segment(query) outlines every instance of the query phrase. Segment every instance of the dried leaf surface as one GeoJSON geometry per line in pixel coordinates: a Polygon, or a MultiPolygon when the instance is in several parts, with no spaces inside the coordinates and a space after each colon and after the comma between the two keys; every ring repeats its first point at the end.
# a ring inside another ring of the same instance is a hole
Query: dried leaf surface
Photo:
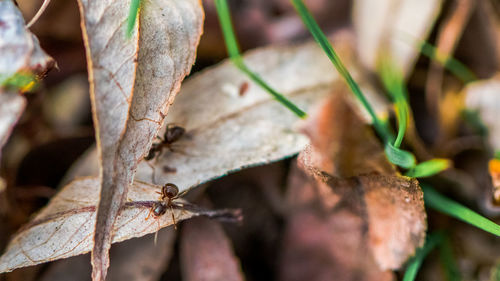
{"type": "MultiPolygon", "coordinates": [[[[280,280],[309,280],[313,281],[328,280],[344,281],[357,280],[378,280],[383,281],[396,280],[392,271],[379,269],[370,251],[366,236],[366,221],[353,204],[340,204],[341,195],[332,192],[332,188],[321,182],[310,178],[295,166],[293,166],[288,187],[288,200],[291,211],[287,221],[287,225],[283,241],[283,254],[280,266],[280,280]]],[[[359,197],[354,195],[353,200],[359,202],[359,197]]],[[[357,188],[352,186],[351,190],[357,188]]]]}
{"type": "Polygon", "coordinates": [[[238,258],[234,255],[231,244],[222,227],[218,222],[212,221],[202,218],[195,219],[185,224],[183,228],[180,245],[181,257],[181,263],[183,275],[183,280],[190,281],[216,281],[220,280],[233,281],[240,281],[244,280],[239,263],[238,258]]]}
{"type": "Polygon", "coordinates": [[[124,27],[128,14],[130,1],[97,1],[80,0],[79,4],[82,17],[82,25],[87,53],[91,97],[96,128],[98,149],[101,162],[102,182],[96,227],[95,243],[92,258],[94,269],[93,278],[104,279],[109,262],[108,252],[112,235],[112,230],[120,208],[125,200],[128,186],[132,181],[138,161],[145,154],[155,136],[166,113],[180,87],[181,80],[189,73],[191,66],[194,62],[196,49],[202,31],[203,15],[201,3],[195,0],[185,0],[169,1],[160,0],[143,3],[140,14],[139,29],[129,41],[126,37],[124,27]]]}
{"type": "MultiPolygon", "coordinates": [[[[8,272],[20,267],[29,266],[45,262],[73,256],[89,252],[92,247],[92,241],[96,216],[96,208],[100,182],[98,178],[89,177],[75,180],[68,185],[51,200],[50,204],[40,211],[38,215],[18,232],[10,243],[6,251],[0,258],[0,272],[8,272]]],[[[161,228],[172,224],[172,218],[169,210],[157,219],[151,217],[147,220],[150,209],[158,198],[160,187],[136,182],[130,188],[127,201],[120,210],[113,231],[113,243],[155,232],[161,228]]],[[[208,211],[196,207],[180,199],[176,199],[173,211],[177,222],[196,216],[203,215],[211,217],[226,216],[227,212],[208,211]]]]}
{"type": "MultiPolygon", "coordinates": [[[[108,270],[107,280],[114,281],[128,280],[129,281],[154,281],[158,280],[167,267],[169,263],[170,258],[174,252],[173,248],[177,232],[170,228],[158,232],[157,244],[154,243],[154,233],[137,239],[131,239],[114,245],[111,249],[110,254],[110,258],[113,262],[108,270]]],[[[91,272],[91,266],[89,262],[90,254],[85,254],[57,261],[50,264],[48,268],[39,279],[41,281],[53,281],[61,280],[84,281],[90,280],[91,272]]]]}
{"type": "Polygon", "coordinates": [[[4,79],[8,78],[21,71],[33,74],[41,74],[54,65],[53,59],[44,52],[40,47],[38,39],[30,32],[26,29],[24,20],[22,15],[13,1],[9,0],[0,1],[0,85],[4,79]]]}
{"type": "MultiPolygon", "coordinates": [[[[152,181],[157,183],[174,182],[183,191],[199,184],[245,167],[272,162],[295,154],[304,148],[308,139],[296,130],[297,117],[273,99],[263,90],[252,82],[229,62],[225,62],[189,79],[185,82],[177,99],[165,120],[164,127],[168,124],[176,124],[186,128],[186,134],[171,146],[171,151],[167,149],[157,160],[140,162],[136,177],[143,181],[152,181]],[[250,84],[243,95],[239,95],[239,87],[246,82],[250,84]],[[153,179],[153,170],[150,165],[155,167],[153,179]]],[[[271,85],[288,97],[301,108],[307,111],[331,92],[339,77],[326,56],[313,42],[291,47],[272,47],[252,52],[244,57],[249,67],[257,72],[271,85]]],[[[379,113],[383,112],[386,107],[365,82],[363,88],[379,113]]],[[[356,69],[351,53],[343,52],[343,59],[349,62],[350,69],[356,69]]],[[[347,41],[339,41],[340,49],[348,49],[347,41]]]]}
{"type": "Polygon", "coordinates": [[[443,0],[386,0],[382,1],[356,0],[354,6],[354,13],[353,18],[356,31],[358,35],[358,50],[362,63],[372,70],[376,69],[378,61],[384,54],[391,54],[393,60],[406,76],[412,71],[419,53],[415,39],[420,40],[426,40],[441,10],[443,0]]]}
{"type": "Polygon", "coordinates": [[[12,92],[0,92],[0,150],[7,141],[15,124],[20,117],[26,105],[26,100],[24,97],[12,92]]]}
{"type": "MultiPolygon", "coordinates": [[[[322,206],[333,212],[345,210],[361,219],[367,246],[371,251],[376,262],[381,269],[399,269],[408,258],[414,254],[416,248],[422,245],[425,239],[426,219],[422,192],[417,181],[406,177],[399,176],[384,156],[382,146],[378,144],[373,134],[368,131],[365,123],[356,114],[344,95],[340,93],[333,96],[320,107],[305,129],[310,137],[312,146],[300,154],[299,159],[303,169],[316,179],[318,193],[323,197],[322,206]]],[[[315,194],[310,194],[302,197],[311,198],[315,194]]]]}
{"type": "Polygon", "coordinates": [[[494,150],[500,150],[500,124],[498,121],[498,108],[500,108],[500,97],[498,93],[500,92],[500,74],[498,74],[489,80],[482,80],[469,84],[465,89],[465,107],[471,110],[477,110],[479,113],[481,121],[488,127],[488,138],[490,144],[494,150]]]}

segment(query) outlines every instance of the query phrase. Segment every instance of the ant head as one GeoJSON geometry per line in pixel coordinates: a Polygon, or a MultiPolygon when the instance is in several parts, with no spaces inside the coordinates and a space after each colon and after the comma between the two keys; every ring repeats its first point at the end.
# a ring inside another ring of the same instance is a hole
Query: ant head
{"type": "Polygon", "coordinates": [[[182,127],[174,125],[175,126],[168,126],[165,132],[164,137],[165,142],[170,143],[172,143],[176,141],[181,138],[184,134],[185,133],[185,129],[182,127]]]}
{"type": "Polygon", "coordinates": [[[178,195],[179,191],[178,187],[174,184],[172,183],[168,183],[164,185],[162,189],[162,197],[165,198],[165,197],[171,199],[175,198],[178,195]]]}

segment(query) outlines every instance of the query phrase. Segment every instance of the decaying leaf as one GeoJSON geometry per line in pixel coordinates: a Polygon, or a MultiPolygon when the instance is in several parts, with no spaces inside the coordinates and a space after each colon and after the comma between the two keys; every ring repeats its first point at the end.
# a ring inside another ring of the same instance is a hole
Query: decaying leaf
{"type": "MultiPolygon", "coordinates": [[[[184,83],[179,95],[165,120],[165,124],[178,124],[186,129],[186,134],[172,145],[172,151],[165,150],[157,161],[143,162],[139,165],[137,176],[140,180],[160,183],[173,182],[183,190],[248,166],[275,161],[299,152],[308,140],[293,129],[298,119],[260,87],[252,82],[230,62],[226,61],[220,65],[194,76],[184,83]],[[250,83],[243,97],[239,95],[239,88],[244,83],[250,83]],[[154,175],[151,165],[155,166],[154,175]]],[[[311,105],[325,96],[338,76],[329,63],[327,57],[312,43],[294,47],[268,48],[253,52],[244,57],[250,68],[255,71],[271,85],[289,98],[306,112],[311,105]]]]}
{"type": "Polygon", "coordinates": [[[97,1],[80,0],[79,4],[82,20],[82,27],[87,53],[91,97],[95,123],[97,144],[100,157],[102,185],[97,215],[96,229],[92,254],[93,276],[94,280],[104,280],[109,262],[108,254],[112,235],[112,230],[120,208],[126,199],[128,185],[132,182],[138,161],[144,156],[152,142],[168,109],[180,87],[181,81],[189,72],[194,61],[196,48],[202,31],[203,13],[200,1],[190,0],[164,1],[160,0],[144,3],[141,9],[138,28],[130,40],[126,38],[124,27],[128,14],[130,1],[97,1]]]}
{"type": "Polygon", "coordinates": [[[498,121],[498,108],[500,108],[500,97],[498,93],[500,92],[500,74],[497,75],[487,80],[482,80],[468,84],[464,90],[465,94],[465,108],[478,111],[481,121],[488,127],[488,137],[490,146],[495,150],[500,150],[500,124],[498,121]]]}
{"type": "Polygon", "coordinates": [[[180,244],[181,258],[181,263],[183,275],[183,280],[190,281],[216,281],[220,280],[233,281],[240,281],[244,280],[239,263],[238,258],[234,256],[231,244],[223,229],[219,223],[201,218],[199,219],[194,219],[184,225],[180,244]]]}
{"type": "MultiPolygon", "coordinates": [[[[176,236],[176,231],[171,228],[166,228],[158,232],[157,243],[154,243],[154,234],[144,236],[139,239],[131,239],[114,245],[110,251],[110,258],[113,262],[108,270],[107,280],[114,281],[120,281],[124,280],[135,281],[157,281],[168,266],[170,259],[174,252],[174,244],[176,236]]],[[[91,266],[89,262],[90,257],[89,253],[69,258],[52,262],[43,273],[39,280],[42,281],[67,280],[78,281],[86,281],[90,280],[91,272],[91,266]]]]}
{"type": "MultiPolygon", "coordinates": [[[[16,93],[12,92],[0,92],[0,150],[6,142],[15,124],[20,117],[26,105],[26,99],[16,93]]],[[[1,156],[1,150],[0,153],[1,156]]]]}
{"type": "MultiPolygon", "coordinates": [[[[298,156],[303,169],[317,180],[318,194],[325,196],[323,207],[334,213],[348,211],[349,216],[358,216],[362,223],[364,241],[372,253],[376,262],[381,269],[399,269],[408,258],[414,254],[416,248],[423,245],[425,239],[426,219],[422,192],[416,180],[398,175],[384,156],[382,146],[377,143],[373,134],[345,99],[345,88],[339,88],[337,93],[333,94],[329,100],[322,104],[305,129],[310,137],[312,146],[298,156]]],[[[337,220],[341,219],[335,215],[337,220]]]]}
{"type": "Polygon", "coordinates": [[[27,81],[18,81],[15,75],[26,77],[36,77],[36,75],[42,75],[54,65],[54,60],[42,50],[36,37],[25,28],[25,23],[22,15],[12,0],[0,1],[0,150],[5,144],[13,127],[21,115],[26,105],[25,98],[16,94],[28,86],[25,82],[30,83],[31,79],[27,81]]]}
{"type": "MultiPolygon", "coordinates": [[[[291,171],[287,195],[290,210],[282,246],[283,252],[280,267],[280,280],[292,281],[305,280],[317,281],[324,280],[349,281],[353,280],[362,281],[378,280],[383,281],[395,280],[394,274],[389,270],[381,270],[377,265],[367,243],[366,233],[367,221],[356,210],[340,203],[338,194],[332,192],[332,188],[322,183],[311,179],[294,165],[291,171]]],[[[353,200],[357,202],[358,196],[354,196],[353,200]]]]}
{"type": "MultiPolygon", "coordinates": [[[[294,128],[298,118],[270,97],[269,94],[253,83],[230,62],[226,61],[216,67],[209,69],[186,80],[163,125],[163,132],[167,125],[172,123],[186,128],[186,133],[168,149],[164,149],[163,154],[148,162],[144,161],[139,164],[136,178],[143,181],[161,184],[172,181],[183,191],[199,184],[245,167],[271,162],[296,154],[307,144],[307,139],[294,128]],[[244,83],[250,83],[243,97],[239,95],[239,88],[244,83]]],[[[305,110],[324,98],[337,86],[338,76],[328,59],[315,43],[306,43],[292,47],[270,47],[255,51],[244,57],[249,67],[257,71],[271,85],[286,95],[305,110]]],[[[80,176],[96,174],[96,154],[91,152],[72,168],[71,174],[80,176]]],[[[350,42],[341,37],[334,40],[342,57],[352,70],[356,69],[350,49],[350,42]]],[[[383,113],[386,109],[386,105],[366,83],[361,83],[362,88],[378,113],[383,113]]]]}
{"type": "MultiPolygon", "coordinates": [[[[497,75],[487,80],[481,80],[468,84],[464,90],[465,94],[465,107],[470,110],[478,112],[481,120],[488,129],[488,140],[489,144],[494,151],[500,151],[500,125],[498,121],[498,108],[500,108],[500,99],[498,94],[500,90],[500,74],[497,75]]],[[[489,164],[489,172],[491,177],[493,189],[492,195],[495,202],[500,203],[500,186],[499,175],[500,167],[498,159],[492,159],[489,164]]],[[[491,196],[487,196],[487,201],[490,201],[491,196]]],[[[488,195],[492,194],[488,191],[488,195]]]]}
{"type": "Polygon", "coordinates": [[[406,76],[411,72],[418,56],[419,52],[416,40],[425,40],[430,33],[435,22],[441,10],[443,0],[388,0],[382,1],[356,0],[354,6],[354,13],[353,17],[354,23],[358,37],[358,43],[357,47],[362,63],[372,70],[376,70],[378,61],[384,55],[388,53],[392,56],[394,61],[406,76]]]}
{"type": "Polygon", "coordinates": [[[42,50],[36,37],[26,29],[24,20],[22,15],[12,0],[0,1],[0,87],[4,86],[5,81],[20,73],[27,75],[42,75],[54,65],[54,60],[42,50]]]}
{"type": "MultiPolygon", "coordinates": [[[[85,253],[91,251],[96,215],[96,207],[100,184],[99,178],[92,177],[78,179],[69,184],[51,200],[50,204],[47,206],[16,234],[4,253],[0,258],[0,272],[8,272],[20,267],[29,266],[85,253]]],[[[160,187],[138,182],[135,182],[129,189],[127,201],[120,210],[113,231],[112,241],[117,242],[155,232],[161,228],[173,224],[170,210],[158,218],[150,217],[146,220],[154,203],[158,198],[157,192],[160,187]]],[[[173,206],[174,215],[177,222],[196,216],[234,218],[234,214],[230,211],[208,211],[197,207],[186,202],[181,199],[176,199],[173,206]]]]}

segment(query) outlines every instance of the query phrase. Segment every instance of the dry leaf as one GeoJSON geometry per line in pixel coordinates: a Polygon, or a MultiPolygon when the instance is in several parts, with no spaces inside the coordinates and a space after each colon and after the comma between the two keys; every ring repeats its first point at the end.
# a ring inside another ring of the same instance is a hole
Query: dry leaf
{"type": "MultiPolygon", "coordinates": [[[[20,267],[29,266],[85,253],[91,251],[96,213],[96,205],[99,192],[100,182],[98,178],[82,178],[74,181],[68,185],[51,200],[50,204],[40,211],[31,222],[24,226],[15,236],[0,259],[0,272],[8,272],[20,267]]],[[[146,220],[151,208],[158,198],[159,187],[148,184],[136,182],[130,188],[127,201],[120,210],[113,231],[113,243],[155,232],[161,228],[173,224],[170,211],[156,219],[152,217],[146,220]]],[[[186,202],[181,199],[176,199],[173,210],[177,222],[196,216],[234,218],[234,213],[226,211],[208,211],[197,207],[186,202]]]]}
{"type": "MultiPolygon", "coordinates": [[[[359,280],[377,280],[384,281],[395,280],[394,274],[387,270],[380,270],[370,252],[366,237],[366,220],[353,208],[342,207],[339,202],[340,196],[332,192],[330,187],[309,178],[294,165],[290,174],[289,185],[287,193],[290,210],[284,237],[283,254],[280,266],[280,280],[304,280],[319,281],[334,280],[338,281],[359,280]]],[[[354,196],[354,200],[360,197],[354,196]]]]}
{"type": "Polygon", "coordinates": [[[491,147],[495,150],[500,150],[500,124],[498,121],[498,108],[500,108],[500,97],[498,93],[500,92],[500,74],[497,75],[487,80],[481,80],[468,84],[464,90],[465,92],[465,107],[471,110],[477,110],[479,113],[481,121],[488,127],[488,137],[491,147]]]}
{"type": "Polygon", "coordinates": [[[4,80],[18,73],[31,74],[38,75],[43,74],[54,65],[53,59],[44,52],[40,47],[38,39],[30,32],[25,27],[25,23],[22,15],[13,1],[9,0],[0,1],[0,85],[2,85],[4,80]]]}
{"type": "MultiPolygon", "coordinates": [[[[156,245],[154,242],[154,233],[137,239],[131,239],[114,245],[110,251],[110,258],[113,262],[108,270],[107,280],[114,281],[124,280],[131,281],[154,281],[159,280],[160,276],[165,270],[173,253],[173,249],[176,236],[176,232],[171,228],[158,231],[158,237],[156,245]]],[[[91,266],[89,262],[90,254],[85,254],[61,260],[51,263],[46,271],[45,270],[39,280],[44,281],[73,280],[71,281],[85,281],[90,280],[91,272],[91,266]]]]}
{"type": "MultiPolygon", "coordinates": [[[[136,178],[142,181],[163,184],[167,182],[173,182],[183,191],[207,181],[247,167],[279,160],[297,153],[307,144],[307,139],[294,128],[298,118],[269,96],[269,94],[253,83],[230,62],[226,62],[195,75],[184,82],[182,88],[163,125],[161,136],[167,125],[172,123],[184,127],[186,131],[185,135],[171,145],[172,152],[167,148],[159,158],[148,162],[144,161],[139,164],[136,178]],[[248,89],[243,96],[238,95],[242,83],[249,83],[248,89]],[[151,166],[155,167],[153,180],[153,171],[151,166]]],[[[311,42],[291,47],[270,47],[251,52],[244,57],[250,67],[258,72],[267,82],[287,96],[305,110],[324,98],[337,86],[339,77],[328,59],[315,43],[311,42]]],[[[65,178],[69,179],[79,176],[97,175],[97,157],[95,152],[88,152],[74,166],[65,178]]],[[[386,111],[387,105],[366,82],[360,85],[377,112],[381,114],[386,111]]],[[[350,42],[341,37],[334,40],[343,59],[347,61],[350,70],[357,71],[352,56],[349,52],[350,42]]],[[[364,117],[369,118],[365,112],[364,117]]]]}
{"type": "Polygon", "coordinates": [[[22,15],[12,0],[0,1],[0,106],[0,150],[6,142],[15,124],[21,115],[26,105],[26,101],[24,97],[18,95],[12,90],[8,90],[2,89],[5,80],[17,74],[21,73],[24,75],[41,75],[54,65],[54,60],[42,50],[36,37],[25,28],[25,23],[22,15]]]}
{"type": "Polygon", "coordinates": [[[216,281],[220,280],[233,281],[240,281],[244,280],[239,263],[238,258],[234,255],[230,241],[219,223],[201,218],[195,219],[185,224],[183,227],[180,245],[181,257],[181,264],[183,276],[183,280],[190,281],[216,281]]]}
{"type": "MultiPolygon", "coordinates": [[[[20,117],[26,105],[26,99],[16,93],[12,92],[0,92],[0,150],[7,141],[15,124],[20,117]]],[[[1,150],[0,153],[1,156],[1,150]]]]}
{"type": "Polygon", "coordinates": [[[126,37],[124,27],[128,14],[130,1],[97,1],[79,0],[82,19],[82,27],[87,53],[91,97],[97,136],[97,144],[101,162],[102,185],[97,215],[96,229],[92,254],[93,276],[94,280],[104,280],[109,262],[108,253],[112,235],[112,230],[120,208],[126,199],[128,185],[132,182],[138,161],[144,156],[156,135],[162,121],[180,86],[181,81],[189,72],[194,61],[196,48],[202,31],[203,15],[201,3],[195,0],[151,1],[143,4],[140,11],[138,29],[129,41],[126,37]]]}
{"type": "MultiPolygon", "coordinates": [[[[298,153],[307,143],[307,139],[294,128],[298,118],[277,102],[267,93],[252,82],[229,62],[225,62],[189,79],[185,82],[179,95],[164,122],[164,127],[171,123],[180,125],[186,129],[186,134],[171,146],[172,152],[166,149],[158,160],[140,163],[136,177],[143,181],[152,181],[157,183],[174,182],[183,191],[199,184],[245,167],[272,162],[298,153]],[[243,97],[238,94],[242,83],[250,83],[243,97]],[[153,180],[153,171],[150,165],[155,167],[153,180]]],[[[251,69],[255,70],[271,85],[281,92],[306,111],[327,95],[336,84],[339,78],[331,63],[318,46],[312,42],[292,47],[271,47],[255,51],[245,56],[246,61],[251,69]]],[[[366,83],[362,83],[363,89],[379,113],[386,109],[385,104],[366,83]]],[[[346,51],[341,53],[351,69],[356,69],[352,56],[346,51]]],[[[338,37],[338,49],[347,50],[350,43],[338,37]]]]}
{"type": "Polygon", "coordinates": [[[441,10],[443,0],[389,0],[381,1],[357,0],[354,4],[354,13],[353,17],[355,29],[358,36],[358,50],[361,62],[372,71],[376,70],[378,60],[384,55],[388,53],[392,55],[393,60],[407,77],[413,69],[414,64],[419,54],[418,46],[414,40],[426,40],[441,10]]]}
{"type": "MultiPolygon", "coordinates": [[[[345,88],[338,88],[340,92],[335,94],[321,106],[307,125],[306,129],[313,145],[298,156],[303,169],[317,180],[317,194],[323,197],[322,206],[329,210],[349,211],[349,216],[358,215],[366,232],[366,242],[380,268],[384,269],[399,269],[408,258],[414,254],[415,249],[423,245],[426,231],[426,218],[422,192],[416,180],[399,176],[385,158],[382,146],[378,144],[373,133],[355,112],[346,97],[345,88]]],[[[303,198],[315,197],[311,194],[303,198]]]]}

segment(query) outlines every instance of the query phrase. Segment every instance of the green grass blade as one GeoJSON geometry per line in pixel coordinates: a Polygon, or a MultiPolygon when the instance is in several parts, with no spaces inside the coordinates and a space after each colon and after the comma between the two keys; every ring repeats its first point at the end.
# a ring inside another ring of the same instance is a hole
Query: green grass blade
{"type": "Polygon", "coordinates": [[[446,276],[448,281],[460,281],[462,278],[455,259],[449,238],[445,236],[439,248],[440,252],[440,258],[443,265],[446,276]]]}
{"type": "Polygon", "coordinates": [[[417,275],[418,271],[426,256],[442,241],[443,237],[442,233],[433,233],[428,236],[424,245],[422,248],[418,249],[414,257],[409,260],[403,279],[403,281],[413,281],[417,275]]]}
{"type": "Polygon", "coordinates": [[[215,4],[219,20],[224,37],[229,56],[230,58],[237,67],[246,74],[257,84],[263,88],[279,102],[298,116],[303,119],[308,115],[292,102],[271,87],[258,75],[250,70],[245,64],[241,55],[233,28],[228,5],[226,0],[215,0],[215,4]]]}
{"type": "Polygon", "coordinates": [[[410,169],[414,167],[416,165],[416,161],[415,157],[411,152],[400,149],[395,147],[389,142],[388,142],[385,147],[385,153],[389,161],[394,164],[398,166],[402,167],[406,169],[410,169]]]}
{"type": "Polygon", "coordinates": [[[427,42],[423,41],[418,42],[421,53],[425,55],[431,59],[437,62],[447,69],[465,83],[468,83],[478,79],[477,78],[474,73],[458,60],[449,55],[441,53],[437,48],[427,42]]]}
{"type": "Polygon", "coordinates": [[[133,31],[136,21],[139,10],[140,4],[140,0],[131,0],[131,2],[128,19],[127,20],[127,27],[126,34],[127,38],[130,38],[132,35],[133,31]]]}
{"type": "Polygon", "coordinates": [[[407,101],[407,92],[402,71],[398,71],[395,65],[392,61],[388,55],[386,58],[382,60],[378,71],[381,75],[382,81],[386,89],[390,94],[395,104],[397,114],[398,126],[398,132],[396,138],[394,142],[394,147],[399,148],[402,142],[407,126],[409,111],[409,107],[407,101]]]}
{"type": "Polygon", "coordinates": [[[424,196],[425,204],[430,207],[438,211],[461,220],[487,232],[491,233],[497,236],[500,236],[500,225],[498,225],[492,221],[484,217],[464,206],[440,194],[431,187],[429,185],[421,184],[421,186],[424,192],[424,196]]]}
{"type": "Polygon", "coordinates": [[[353,93],[358,99],[360,101],[371,117],[373,121],[373,125],[378,134],[383,138],[385,142],[393,140],[393,136],[388,129],[379,119],[376,115],[375,112],[367,100],[359,87],[345,67],[325,35],[320,28],[304,4],[301,0],[291,0],[293,5],[298,13],[301,17],[305,25],[311,33],[316,41],[325,52],[337,70],[347,83],[353,93]]]}
{"type": "Polygon", "coordinates": [[[432,176],[441,172],[451,167],[452,163],[449,159],[440,159],[436,158],[420,163],[408,171],[405,175],[409,177],[419,178],[428,177],[432,176]]]}

